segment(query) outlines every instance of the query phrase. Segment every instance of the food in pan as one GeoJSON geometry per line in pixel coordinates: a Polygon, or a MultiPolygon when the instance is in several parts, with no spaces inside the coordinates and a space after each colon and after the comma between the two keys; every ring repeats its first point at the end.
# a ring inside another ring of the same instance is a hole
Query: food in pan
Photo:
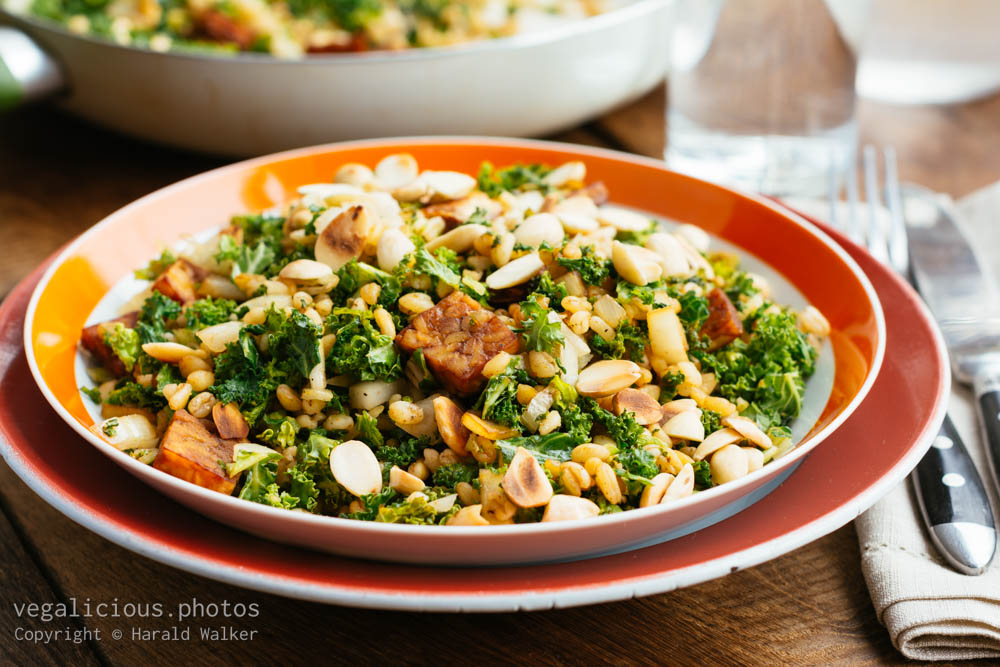
{"type": "Polygon", "coordinates": [[[694,225],[669,229],[643,214],[608,203],[609,193],[600,182],[586,182],[586,164],[493,166],[485,162],[477,174],[419,169],[413,157],[395,153],[373,166],[345,164],[330,183],[302,185],[299,199],[277,210],[235,217],[213,237],[164,253],[136,274],[151,283],[118,318],[86,327],[80,340],[93,358],[95,386],[83,390],[101,406],[103,420],[92,428],[105,442],[171,475],[218,492],[266,505],[353,519],[420,524],[481,525],[574,519],[669,503],[748,475],[791,449],[790,423],[797,415],[829,322],[811,305],[798,313],[771,300],[766,280],[741,269],[738,255],[709,249],[710,237],[694,225]]]}
{"type": "Polygon", "coordinates": [[[71,32],[107,37],[123,45],[133,45],[158,51],[177,50],[249,51],[269,53],[282,58],[296,58],[308,54],[451,45],[551,28],[554,23],[585,18],[602,11],[601,0],[4,0],[6,8],[17,13],[27,13],[64,23],[71,32]]]}

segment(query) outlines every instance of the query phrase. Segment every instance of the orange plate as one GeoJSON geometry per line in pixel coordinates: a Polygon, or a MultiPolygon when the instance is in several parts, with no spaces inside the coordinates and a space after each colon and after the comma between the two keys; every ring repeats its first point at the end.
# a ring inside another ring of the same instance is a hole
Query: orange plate
{"type": "Polygon", "coordinates": [[[885,347],[885,326],[881,306],[869,280],[850,256],[823,232],[775,203],[666,171],[661,163],[614,152],[533,141],[435,138],[367,141],[309,148],[243,162],[188,179],[143,198],[113,214],[76,240],[55,260],[35,290],[27,312],[24,331],[28,362],[43,395],[68,424],[114,461],[169,496],[210,517],[269,539],[340,554],[423,563],[501,564],[577,558],[624,550],[680,536],[737,513],[771,491],[860,404],[875,380],[885,347]],[[579,158],[587,164],[589,181],[604,181],[616,203],[697,226],[753,254],[778,271],[830,319],[836,367],[833,390],[818,423],[793,452],[746,477],[671,504],[579,521],[480,528],[396,525],[359,522],[274,509],[205,490],[142,464],[100,441],[86,429],[93,422],[84,406],[74,371],[79,333],[91,311],[112,285],[157,254],[162,245],[226,222],[233,213],[269,208],[295,196],[298,185],[329,181],[341,163],[356,162],[373,165],[386,154],[411,152],[423,168],[475,172],[484,159],[500,166],[517,162],[558,164],[579,158]]]}

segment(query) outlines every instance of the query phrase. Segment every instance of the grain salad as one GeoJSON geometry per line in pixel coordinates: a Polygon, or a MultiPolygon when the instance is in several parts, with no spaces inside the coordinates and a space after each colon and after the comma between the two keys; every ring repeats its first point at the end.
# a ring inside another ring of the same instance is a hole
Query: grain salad
{"type": "Polygon", "coordinates": [[[3,0],[1,5],[9,11],[61,22],[72,33],[102,37],[123,45],[161,51],[178,50],[222,53],[261,52],[284,58],[298,58],[308,54],[384,50],[451,45],[550,29],[557,23],[582,19],[605,11],[604,0],[3,0]]]}
{"type": "Polygon", "coordinates": [[[476,174],[421,169],[410,154],[393,154],[374,165],[344,164],[330,182],[302,185],[297,199],[278,210],[239,216],[210,238],[162,254],[135,274],[150,283],[116,319],[93,324],[81,332],[95,386],[82,389],[101,409],[102,420],[91,430],[108,444],[159,470],[211,490],[269,506],[359,520],[469,526],[577,519],[674,502],[755,472],[793,447],[789,425],[800,413],[805,385],[830,325],[814,306],[796,312],[772,300],[765,279],[742,270],[737,254],[710,250],[711,237],[694,225],[667,228],[643,214],[612,204],[602,182],[588,182],[585,163],[483,165],[476,174]]]}

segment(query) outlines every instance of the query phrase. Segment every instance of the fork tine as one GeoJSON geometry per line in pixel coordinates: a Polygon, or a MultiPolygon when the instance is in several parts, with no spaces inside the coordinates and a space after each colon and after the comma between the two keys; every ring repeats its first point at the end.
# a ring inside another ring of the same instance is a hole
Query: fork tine
{"type": "Polygon", "coordinates": [[[864,149],[864,172],[865,192],[868,205],[867,246],[873,257],[883,264],[889,264],[888,246],[880,214],[881,198],[877,183],[878,177],[878,168],[875,147],[867,144],[864,149]]]}
{"type": "Polygon", "coordinates": [[[885,189],[887,205],[890,215],[890,225],[888,243],[888,254],[893,267],[896,271],[904,275],[908,275],[909,267],[908,248],[902,208],[898,174],[896,152],[892,146],[884,148],[883,157],[885,165],[885,189]]]}
{"type": "Polygon", "coordinates": [[[829,216],[829,221],[831,226],[836,229],[843,230],[840,218],[840,209],[839,205],[840,187],[836,165],[835,157],[831,149],[828,172],[829,216]]]}
{"type": "Polygon", "coordinates": [[[858,197],[858,184],[857,155],[853,150],[848,163],[848,168],[845,180],[845,187],[847,196],[848,208],[848,222],[846,231],[849,238],[858,245],[865,245],[865,240],[861,232],[861,227],[858,197]]]}

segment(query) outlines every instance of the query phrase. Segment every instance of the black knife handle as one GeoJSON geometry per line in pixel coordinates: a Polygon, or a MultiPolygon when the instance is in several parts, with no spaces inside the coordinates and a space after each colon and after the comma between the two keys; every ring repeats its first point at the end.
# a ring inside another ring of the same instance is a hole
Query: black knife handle
{"type": "MultiPolygon", "coordinates": [[[[927,453],[916,467],[914,475],[921,506],[929,527],[952,523],[972,523],[993,528],[994,521],[983,483],[967,450],[950,417],[946,415],[939,432],[927,453]]],[[[1000,437],[1000,426],[996,432],[1000,437]]]]}
{"type": "Polygon", "coordinates": [[[983,430],[986,436],[987,450],[991,461],[995,482],[1000,486],[1000,388],[988,386],[981,390],[977,386],[977,399],[983,430]]]}

